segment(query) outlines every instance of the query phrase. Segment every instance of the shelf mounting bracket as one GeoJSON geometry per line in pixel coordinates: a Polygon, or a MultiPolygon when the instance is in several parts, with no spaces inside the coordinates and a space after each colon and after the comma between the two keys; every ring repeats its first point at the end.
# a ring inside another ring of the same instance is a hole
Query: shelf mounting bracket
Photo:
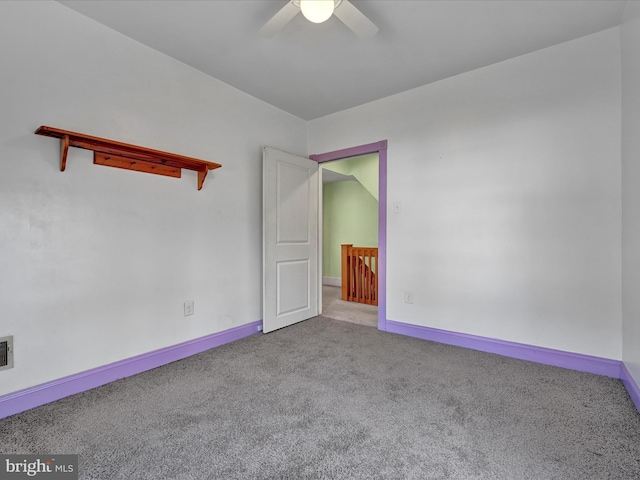
{"type": "Polygon", "coordinates": [[[69,147],[69,135],[63,135],[60,139],[60,170],[65,172],[67,156],[69,147]]]}

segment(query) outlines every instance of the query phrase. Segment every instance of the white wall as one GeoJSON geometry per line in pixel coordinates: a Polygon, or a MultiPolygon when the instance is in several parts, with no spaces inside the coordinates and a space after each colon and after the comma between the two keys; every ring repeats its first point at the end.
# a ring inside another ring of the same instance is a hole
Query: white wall
{"type": "Polygon", "coordinates": [[[0,395],[125,358],[262,319],[261,146],[266,144],[302,155],[306,154],[306,123],[100,25],[55,2],[4,2],[0,2],[0,165],[0,336],[11,334],[15,337],[15,368],[0,372],[0,395]],[[197,192],[195,173],[187,171],[178,179],[92,165],[91,152],[71,148],[65,173],[59,171],[59,141],[32,134],[42,124],[219,162],[223,167],[210,173],[202,190],[197,192]],[[195,316],[183,317],[183,301],[195,299],[195,316]]]}
{"type": "MultiPolygon", "coordinates": [[[[15,336],[15,368],[0,372],[0,395],[260,319],[261,314],[261,146],[265,144],[303,155],[307,152],[305,123],[100,25],[54,2],[4,2],[0,2],[0,163],[0,335],[15,336]],[[222,169],[211,172],[202,191],[197,192],[194,172],[184,172],[181,180],[91,165],[91,153],[71,148],[66,173],[59,172],[58,141],[31,133],[44,124],[223,163],[222,169]],[[182,302],[194,298],[196,315],[183,318],[182,302]]],[[[620,58],[618,29],[613,29],[310,122],[308,150],[316,153],[389,139],[389,203],[403,201],[402,214],[388,213],[388,319],[618,359],[622,357],[620,154],[620,58]],[[414,290],[414,305],[402,304],[403,290],[414,290]]],[[[640,305],[634,292],[640,283],[638,184],[638,71],[638,17],[629,11],[622,32],[624,76],[624,193],[625,291],[624,358],[636,379],[640,380],[640,305]]]]}
{"type": "Polygon", "coordinates": [[[615,359],[621,359],[621,304],[620,68],[619,33],[615,28],[309,122],[309,152],[318,153],[388,139],[388,202],[402,201],[402,214],[388,208],[387,318],[392,320],[615,359]],[[403,304],[403,290],[414,291],[414,304],[403,304]]]}
{"type": "Polygon", "coordinates": [[[640,384],[640,2],[629,2],[621,29],[622,75],[622,170],[623,222],[622,226],[623,290],[622,302],[623,322],[623,360],[638,384],[640,384]]]}

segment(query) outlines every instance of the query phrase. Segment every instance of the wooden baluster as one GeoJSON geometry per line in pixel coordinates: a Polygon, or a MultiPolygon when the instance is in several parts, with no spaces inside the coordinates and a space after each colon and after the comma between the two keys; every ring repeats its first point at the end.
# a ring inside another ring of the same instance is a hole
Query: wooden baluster
{"type": "Polygon", "coordinates": [[[378,277],[376,273],[378,269],[378,251],[374,250],[371,262],[372,268],[375,263],[375,270],[373,267],[371,270],[372,274],[371,281],[371,287],[373,290],[373,304],[376,305],[378,304],[378,277]]]}
{"type": "Polygon", "coordinates": [[[353,252],[353,256],[352,257],[354,265],[354,290],[353,297],[354,301],[358,302],[358,296],[359,274],[359,265],[357,253],[357,249],[355,249],[351,252],[353,252]]]}
{"type": "Polygon", "coordinates": [[[362,255],[361,258],[362,258],[361,283],[362,287],[361,298],[362,303],[366,303],[367,292],[366,277],[367,266],[366,263],[366,248],[361,250],[362,255]]]}
{"type": "Polygon", "coordinates": [[[364,249],[363,252],[363,297],[364,303],[368,303],[369,295],[369,287],[368,282],[369,278],[368,271],[368,265],[367,261],[368,257],[368,250],[364,249]]]}
{"type": "Polygon", "coordinates": [[[360,264],[360,268],[359,272],[360,276],[360,289],[359,302],[364,304],[365,294],[365,284],[364,280],[366,267],[365,268],[364,251],[361,247],[358,252],[359,256],[360,264]]]}
{"type": "Polygon", "coordinates": [[[374,253],[374,257],[372,257],[375,264],[375,270],[373,270],[373,303],[374,305],[378,305],[378,290],[377,285],[378,279],[377,272],[378,268],[377,253],[377,249],[374,253]]]}
{"type": "Polygon", "coordinates": [[[362,291],[360,293],[360,301],[365,304],[367,300],[367,260],[366,251],[364,248],[360,250],[362,262],[362,268],[360,271],[360,283],[362,291]]]}
{"type": "Polygon", "coordinates": [[[342,300],[347,301],[349,300],[349,291],[351,282],[350,267],[350,248],[354,246],[351,244],[342,244],[341,247],[342,258],[341,267],[341,278],[342,300]]]}
{"type": "Polygon", "coordinates": [[[362,253],[362,249],[358,249],[359,271],[359,284],[358,299],[361,304],[362,302],[364,285],[363,284],[363,266],[362,253]]]}
{"type": "Polygon", "coordinates": [[[358,269],[358,265],[356,253],[355,254],[356,250],[352,249],[351,251],[352,275],[352,286],[351,301],[357,301],[357,293],[358,279],[357,275],[358,269]]]}
{"type": "Polygon", "coordinates": [[[360,280],[358,277],[358,267],[359,269],[358,260],[358,249],[351,249],[351,261],[353,265],[353,292],[352,299],[355,299],[356,303],[358,300],[358,285],[360,284],[360,280]]]}
{"type": "Polygon", "coordinates": [[[373,252],[372,250],[371,265],[371,272],[372,278],[371,276],[372,294],[372,304],[377,304],[376,285],[376,277],[375,272],[374,265],[376,258],[376,254],[375,249],[373,252]]]}
{"type": "Polygon", "coordinates": [[[356,295],[357,281],[357,264],[353,249],[350,249],[351,275],[351,285],[350,298],[352,302],[356,295]]]}
{"type": "Polygon", "coordinates": [[[370,259],[370,274],[371,278],[370,282],[371,286],[371,300],[372,304],[375,304],[375,274],[374,265],[375,251],[372,250],[371,256],[370,259]]]}
{"type": "Polygon", "coordinates": [[[373,304],[373,287],[372,283],[373,279],[372,260],[372,252],[373,251],[369,250],[368,259],[368,266],[369,264],[368,273],[368,280],[367,278],[368,286],[368,292],[369,290],[368,296],[369,304],[373,304]]]}
{"type": "Polygon", "coordinates": [[[353,254],[353,249],[351,249],[350,252],[350,260],[351,264],[350,266],[351,276],[350,297],[350,301],[354,300],[355,293],[356,279],[355,271],[356,269],[355,258],[353,254]]]}

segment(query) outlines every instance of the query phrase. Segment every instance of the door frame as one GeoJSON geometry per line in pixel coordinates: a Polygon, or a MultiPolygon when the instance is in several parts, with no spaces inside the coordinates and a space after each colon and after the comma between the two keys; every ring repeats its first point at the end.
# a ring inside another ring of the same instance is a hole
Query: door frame
{"type": "MultiPolygon", "coordinates": [[[[322,163],[367,154],[378,153],[379,159],[378,164],[379,168],[378,217],[378,330],[387,331],[386,307],[386,254],[387,230],[387,139],[377,142],[320,154],[309,155],[309,159],[322,163]]],[[[319,259],[322,260],[322,229],[319,229],[319,259]]],[[[321,299],[322,281],[322,265],[319,265],[320,278],[319,285],[319,299],[321,299]]],[[[319,189],[320,201],[319,205],[322,205],[322,188],[319,189]]],[[[322,221],[321,214],[318,221],[322,221]]]]}

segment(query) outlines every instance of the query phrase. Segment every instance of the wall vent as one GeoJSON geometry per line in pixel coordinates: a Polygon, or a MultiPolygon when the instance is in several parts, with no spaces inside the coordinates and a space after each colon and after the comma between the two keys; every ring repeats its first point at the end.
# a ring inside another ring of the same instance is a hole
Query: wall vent
{"type": "Polygon", "coordinates": [[[0,370],[3,370],[13,368],[13,336],[8,336],[4,337],[0,337],[0,370]]]}

